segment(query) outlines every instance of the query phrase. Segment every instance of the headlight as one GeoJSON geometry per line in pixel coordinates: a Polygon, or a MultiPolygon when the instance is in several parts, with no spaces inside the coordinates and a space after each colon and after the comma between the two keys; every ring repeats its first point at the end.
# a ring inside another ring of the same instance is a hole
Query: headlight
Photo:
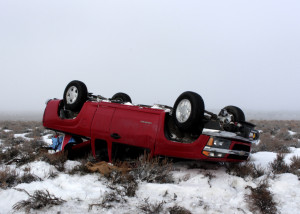
{"type": "Polygon", "coordinates": [[[207,146],[210,146],[216,148],[229,149],[231,144],[231,140],[226,139],[222,138],[218,138],[214,137],[216,138],[211,137],[211,138],[213,141],[212,145],[208,145],[207,143],[207,146]]]}
{"type": "Polygon", "coordinates": [[[209,157],[222,158],[227,154],[228,149],[229,149],[231,144],[231,140],[225,139],[223,138],[211,137],[208,142],[204,149],[203,150],[202,154],[209,157]]]}

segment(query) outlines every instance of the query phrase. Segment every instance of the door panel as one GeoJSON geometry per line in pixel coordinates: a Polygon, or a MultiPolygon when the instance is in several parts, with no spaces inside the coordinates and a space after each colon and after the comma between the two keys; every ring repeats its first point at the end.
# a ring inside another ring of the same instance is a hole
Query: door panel
{"type": "Polygon", "coordinates": [[[154,145],[156,136],[158,128],[158,123],[160,114],[156,112],[149,110],[148,111],[144,110],[138,110],[134,109],[134,110],[125,109],[119,108],[121,109],[116,109],[112,120],[110,132],[111,137],[113,142],[127,144],[140,147],[153,149],[154,145]]]}

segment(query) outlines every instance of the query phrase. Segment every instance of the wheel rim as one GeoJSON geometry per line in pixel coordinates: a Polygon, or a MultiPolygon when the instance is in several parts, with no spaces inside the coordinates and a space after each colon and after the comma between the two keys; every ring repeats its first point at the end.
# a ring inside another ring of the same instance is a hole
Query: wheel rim
{"type": "Polygon", "coordinates": [[[192,108],[191,103],[188,99],[184,99],[180,101],[177,107],[176,112],[176,117],[178,121],[178,122],[182,123],[186,122],[189,118],[190,117],[192,108]]]}
{"type": "Polygon", "coordinates": [[[68,104],[72,104],[76,102],[78,95],[78,91],[77,87],[73,86],[71,86],[68,90],[66,94],[67,105],[68,104]]]}

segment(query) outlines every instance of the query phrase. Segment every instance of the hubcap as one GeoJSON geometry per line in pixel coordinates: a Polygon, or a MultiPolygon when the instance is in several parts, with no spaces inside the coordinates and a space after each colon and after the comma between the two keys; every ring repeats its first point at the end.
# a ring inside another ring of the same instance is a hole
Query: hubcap
{"type": "Polygon", "coordinates": [[[177,107],[176,112],[176,117],[179,122],[182,123],[186,122],[189,118],[191,114],[192,106],[191,108],[191,103],[188,99],[185,99],[181,100],[177,107]]]}
{"type": "Polygon", "coordinates": [[[77,87],[73,86],[69,88],[66,95],[67,104],[72,104],[76,102],[78,95],[78,91],[77,87]]]}

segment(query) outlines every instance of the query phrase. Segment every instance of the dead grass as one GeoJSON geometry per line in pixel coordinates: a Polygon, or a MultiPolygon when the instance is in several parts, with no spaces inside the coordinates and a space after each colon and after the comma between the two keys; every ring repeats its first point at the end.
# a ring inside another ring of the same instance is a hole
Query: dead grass
{"type": "Polygon", "coordinates": [[[94,206],[99,207],[107,209],[113,208],[115,203],[126,203],[127,201],[122,194],[119,194],[122,192],[116,192],[114,191],[110,193],[106,193],[103,198],[101,202],[96,204],[90,204],[89,207],[89,211],[93,209],[94,206]]]}
{"type": "Polygon", "coordinates": [[[233,175],[244,178],[249,177],[249,176],[253,178],[258,178],[264,175],[265,173],[265,172],[263,168],[247,161],[248,162],[241,163],[235,164],[237,163],[233,163],[226,165],[226,169],[228,174],[233,175]]]}
{"type": "Polygon", "coordinates": [[[139,208],[143,213],[150,214],[158,214],[162,213],[163,209],[163,205],[166,203],[163,201],[152,204],[149,202],[149,198],[145,198],[143,203],[139,206],[139,208]]]}
{"type": "Polygon", "coordinates": [[[283,153],[288,153],[290,152],[288,147],[289,147],[295,144],[295,142],[293,141],[289,141],[287,142],[279,139],[273,136],[272,137],[270,133],[262,133],[260,137],[260,143],[257,145],[253,144],[252,149],[252,151],[253,153],[261,151],[267,151],[283,153]]]}
{"type": "Polygon", "coordinates": [[[89,170],[87,166],[88,160],[84,159],[80,159],[82,160],[76,160],[80,162],[80,165],[76,166],[70,171],[67,173],[71,175],[77,174],[84,175],[91,173],[91,171],[89,170]]]}
{"type": "Polygon", "coordinates": [[[6,129],[13,130],[14,133],[28,133],[33,131],[35,134],[35,130],[37,130],[37,137],[39,134],[38,132],[44,132],[44,127],[42,126],[42,122],[36,121],[0,121],[0,126],[2,129],[6,129]]]}
{"type": "Polygon", "coordinates": [[[284,157],[285,155],[281,153],[278,153],[276,159],[272,162],[271,162],[269,166],[270,166],[271,171],[274,175],[277,174],[287,173],[290,172],[290,168],[284,161],[284,157]]]}
{"type": "Polygon", "coordinates": [[[18,146],[16,147],[10,147],[5,149],[7,150],[1,151],[0,149],[0,162],[3,164],[8,162],[17,157],[21,154],[19,147],[18,146]]]}
{"type": "Polygon", "coordinates": [[[156,157],[151,159],[148,155],[144,155],[135,162],[133,168],[132,172],[134,177],[138,178],[139,180],[144,181],[151,183],[173,183],[174,181],[173,176],[171,173],[172,167],[173,169],[171,162],[170,162],[166,159],[160,160],[156,157]]]}
{"type": "MultiPolygon", "coordinates": [[[[156,183],[173,182],[173,178],[170,173],[171,169],[171,165],[165,160],[160,162],[159,159],[151,159],[147,156],[143,156],[137,160],[130,163],[124,162],[117,162],[112,165],[105,164],[105,162],[101,162],[87,167],[93,171],[98,171],[106,177],[108,182],[108,187],[113,191],[106,194],[102,200],[98,203],[94,204],[90,204],[89,208],[90,210],[95,206],[108,209],[114,206],[115,203],[126,203],[127,201],[126,197],[134,197],[138,188],[138,180],[147,182],[156,183]]],[[[147,199],[140,207],[141,210],[146,213],[160,213],[163,203],[155,204],[150,204],[147,199]]]]}
{"type": "Polygon", "coordinates": [[[43,208],[47,206],[50,207],[54,205],[60,205],[66,201],[56,197],[54,195],[50,194],[48,190],[36,190],[32,195],[27,192],[27,191],[23,189],[19,189],[15,188],[15,190],[22,192],[25,192],[29,197],[29,199],[20,201],[13,205],[13,209],[17,211],[24,209],[26,213],[29,213],[31,209],[38,210],[43,208]]]}
{"type": "Polygon", "coordinates": [[[19,174],[15,169],[11,169],[8,167],[7,167],[2,170],[0,170],[0,187],[3,189],[10,188],[22,183],[30,183],[36,181],[40,181],[42,180],[38,177],[34,175],[29,172],[25,172],[21,177],[19,174]]]}
{"type": "Polygon", "coordinates": [[[168,210],[170,214],[192,214],[191,212],[183,207],[179,206],[175,205],[177,206],[172,207],[171,206],[168,210]]]}
{"type": "Polygon", "coordinates": [[[276,208],[277,203],[274,201],[272,193],[268,190],[269,185],[268,184],[266,180],[264,180],[255,188],[253,188],[249,186],[245,187],[251,190],[251,192],[249,195],[245,196],[245,199],[248,203],[250,209],[253,213],[257,213],[257,211],[258,211],[263,214],[276,214],[277,212],[277,206],[276,208]]]}
{"type": "Polygon", "coordinates": [[[11,170],[10,168],[6,167],[5,169],[0,171],[0,187],[3,189],[9,188],[17,185],[18,183],[17,179],[19,175],[18,174],[16,171],[17,170],[11,170]]]}
{"type": "Polygon", "coordinates": [[[51,154],[47,153],[43,154],[42,158],[41,159],[46,162],[55,167],[58,171],[63,172],[65,169],[64,165],[67,160],[67,154],[63,152],[57,152],[59,153],[51,154]]]}
{"type": "Polygon", "coordinates": [[[292,146],[300,149],[300,144],[298,140],[300,135],[300,121],[278,121],[254,120],[253,123],[256,124],[256,129],[260,130],[262,131],[261,136],[261,143],[257,146],[253,145],[253,152],[262,151],[269,151],[285,153],[289,153],[288,147],[292,146]],[[296,132],[296,135],[291,135],[288,131],[296,132]]]}
{"type": "Polygon", "coordinates": [[[295,171],[300,170],[300,157],[299,156],[295,156],[291,158],[291,162],[290,167],[292,171],[295,171]]]}

